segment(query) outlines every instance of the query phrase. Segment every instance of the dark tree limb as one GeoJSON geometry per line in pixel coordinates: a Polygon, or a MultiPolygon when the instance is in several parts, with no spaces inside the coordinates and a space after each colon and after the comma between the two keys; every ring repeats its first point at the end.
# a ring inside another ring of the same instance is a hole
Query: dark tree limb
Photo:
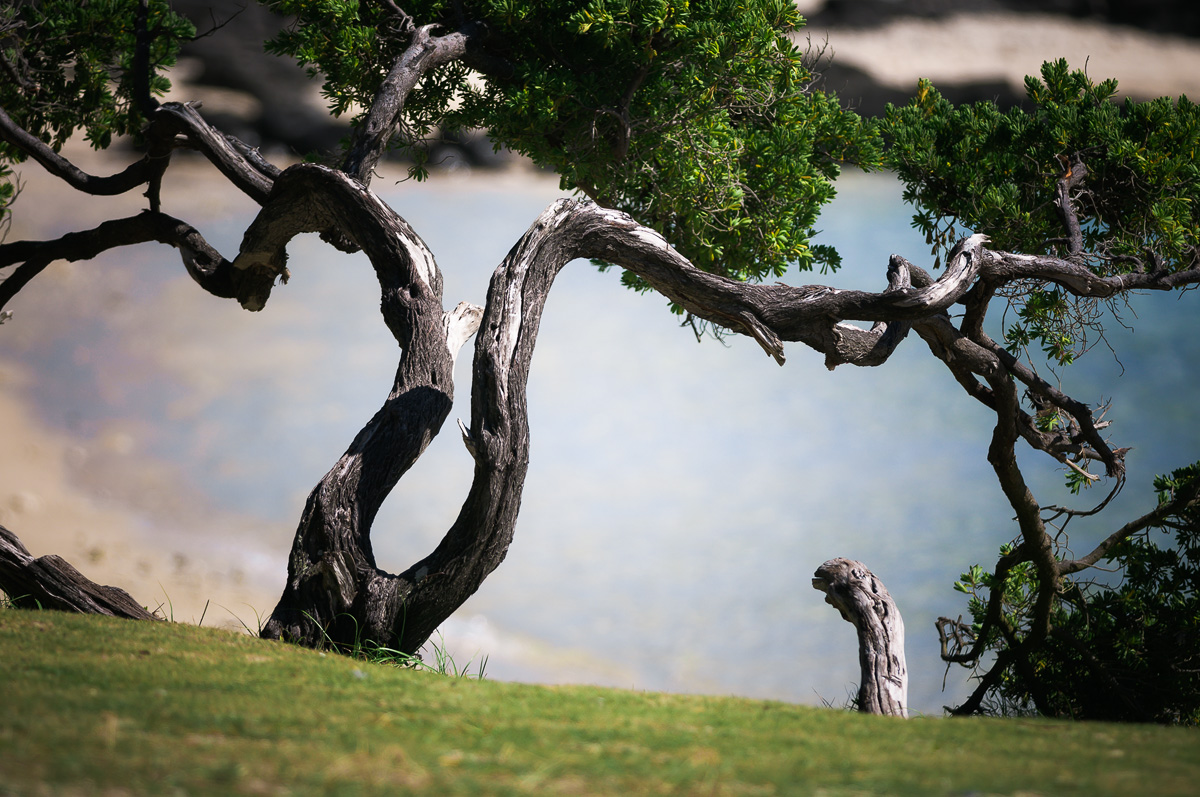
{"type": "Polygon", "coordinates": [[[1001,488],[1015,512],[1022,539],[1022,553],[1034,564],[1039,580],[1033,618],[1027,638],[1034,644],[1046,638],[1049,628],[1049,616],[1060,579],[1053,551],[1052,541],[1046,531],[1039,505],[1028,486],[1017,462],[1015,448],[1019,433],[1017,423],[1019,408],[1019,396],[1012,378],[1005,370],[990,376],[988,380],[997,401],[995,426],[987,457],[1000,483],[1001,488]]]}
{"type": "MultiPolygon", "coordinates": [[[[427,252],[390,253],[346,230],[372,260],[384,290],[384,317],[405,350],[390,400],[311,495],[292,551],[288,587],[262,634],[316,644],[371,640],[414,653],[443,620],[468,598],[503,559],[511,541],[528,463],[528,425],[525,390],[538,322],[553,277],[563,265],[578,256],[567,203],[555,203],[525,234],[495,273],[482,319],[468,306],[444,318],[440,306],[440,276],[427,252]],[[369,527],[379,503],[441,425],[450,407],[452,344],[467,337],[477,325],[481,330],[476,340],[471,427],[464,433],[475,461],[475,478],[459,516],[435,551],[397,576],[376,569],[370,550],[369,527]],[[394,284],[413,304],[415,312],[401,320],[389,319],[388,286],[394,284]]],[[[369,228],[381,220],[371,214],[391,211],[343,174],[306,166],[296,177],[345,185],[326,194],[325,204],[340,216],[350,213],[369,228]],[[327,202],[331,193],[341,200],[327,202]]],[[[277,259],[271,248],[288,238],[285,214],[274,198],[247,234],[247,251],[269,262],[277,259]]],[[[276,188],[287,192],[294,180],[290,169],[276,188]]]]}
{"type": "Polygon", "coordinates": [[[107,221],[90,230],[71,233],[50,241],[20,241],[0,245],[0,268],[20,264],[0,285],[0,308],[38,273],[55,260],[76,261],[90,259],[112,248],[151,241],[166,243],[178,249],[189,274],[206,291],[221,298],[244,298],[243,304],[252,303],[265,291],[260,281],[274,282],[275,272],[264,275],[253,270],[237,269],[209,244],[198,231],[184,222],[165,214],[146,211],[136,216],[107,221]]]}
{"type": "Polygon", "coordinates": [[[756,285],[743,283],[698,269],[672,248],[660,234],[639,224],[624,213],[600,207],[587,200],[574,200],[573,213],[586,220],[582,256],[605,260],[633,272],[690,313],[709,322],[752,336],[780,365],[784,362],[783,341],[800,341],[825,355],[834,364],[849,362],[877,365],[891,349],[878,345],[881,339],[901,337],[898,329],[889,336],[881,332],[889,327],[865,330],[840,322],[848,320],[893,323],[920,319],[949,307],[967,290],[980,262],[982,235],[961,241],[941,278],[919,287],[902,285],[902,267],[894,265],[895,284],[882,293],[840,290],[823,286],[756,285]]]}
{"type": "Polygon", "coordinates": [[[1011,649],[1003,649],[997,655],[996,660],[992,667],[980,677],[978,684],[966,701],[949,711],[956,716],[969,716],[983,711],[983,701],[989,693],[998,686],[1003,675],[1013,663],[1014,655],[1011,649]]]}
{"type": "Polygon", "coordinates": [[[206,156],[231,183],[261,205],[265,202],[278,171],[259,156],[257,152],[231,136],[227,136],[214,128],[197,112],[198,104],[169,102],[163,104],[155,111],[152,124],[184,135],[190,144],[206,156]]]}
{"type": "Polygon", "coordinates": [[[1172,271],[1165,268],[1107,276],[1100,276],[1084,266],[1060,258],[988,250],[984,273],[995,280],[1007,282],[1023,279],[1037,279],[1053,282],[1079,297],[1107,298],[1137,290],[1171,290],[1188,285],[1200,284],[1200,254],[1186,268],[1172,271]]]}
{"type": "Polygon", "coordinates": [[[54,260],[43,257],[30,256],[10,273],[0,283],[0,309],[27,284],[44,270],[54,260]]]}
{"type": "Polygon", "coordinates": [[[1071,157],[1059,156],[1064,169],[1056,183],[1055,192],[1055,209],[1067,232],[1068,256],[1075,257],[1083,253],[1083,238],[1081,226],[1070,195],[1071,191],[1083,182],[1087,174],[1087,170],[1080,153],[1076,152],[1071,157]]]}
{"type": "Polygon", "coordinates": [[[160,104],[153,96],[150,87],[153,68],[150,62],[150,54],[153,37],[149,27],[149,0],[139,0],[138,7],[135,16],[135,41],[134,56],[132,68],[133,94],[139,110],[145,118],[149,118],[160,104]]]}
{"type": "Polygon", "coordinates": [[[14,533],[0,525],[0,586],[14,605],[20,608],[39,608],[89,614],[96,614],[141,620],[155,620],[160,619],[144,608],[126,592],[116,587],[99,585],[88,579],[63,559],[52,554],[34,559],[14,533]]]}
{"type": "Polygon", "coordinates": [[[149,180],[153,166],[147,157],[135,162],[118,174],[106,177],[97,177],[84,172],[39,139],[29,133],[14,122],[4,110],[0,107],[0,138],[35,160],[50,174],[60,178],[73,188],[86,193],[99,196],[119,195],[145,184],[149,180]]]}
{"type": "Polygon", "coordinates": [[[442,312],[442,278],[431,253],[407,223],[357,181],[336,170],[301,164],[282,173],[265,206],[246,232],[235,268],[283,273],[288,243],[297,233],[336,230],[362,249],[374,267],[381,289],[381,312],[403,351],[393,386],[384,404],[310,494],[293,544],[286,589],[262,633],[269,638],[286,638],[312,646],[370,641],[398,645],[411,584],[376,568],[370,538],[371,525],[384,499],[439,431],[453,402],[453,366],[456,349],[478,326],[478,313],[468,305],[449,313],[442,312]]]}
{"type": "Polygon", "coordinates": [[[1075,431],[1072,435],[1065,430],[1046,432],[1038,428],[1035,418],[1018,406],[1015,411],[1018,434],[1032,447],[1048,454],[1069,467],[1074,467],[1074,460],[1098,460],[1104,462],[1109,477],[1123,479],[1125,449],[1112,449],[1100,435],[1101,425],[1096,422],[1090,408],[1051,385],[981,332],[976,340],[969,337],[951,323],[948,317],[943,314],[913,323],[913,328],[925,340],[934,356],[943,361],[954,377],[970,396],[994,411],[998,407],[993,389],[979,381],[976,376],[993,376],[1006,373],[1020,381],[1048,404],[1059,408],[1072,417],[1075,431]]]}
{"type": "Polygon", "coordinates": [[[279,170],[264,159],[254,150],[235,138],[221,133],[206,122],[197,111],[198,104],[171,102],[155,107],[147,134],[150,142],[148,154],[116,175],[99,177],[84,172],[39,139],[22,128],[0,107],[0,138],[35,160],[49,173],[62,179],[73,188],[90,195],[103,196],[123,194],[160,177],[166,166],[166,158],[173,144],[172,137],[177,134],[183,134],[192,146],[201,152],[236,186],[260,204],[264,201],[279,170]]]}
{"type": "MultiPolygon", "coordinates": [[[[977,662],[984,651],[991,630],[999,626],[1003,609],[1003,592],[994,589],[990,594],[982,628],[975,632],[969,625],[943,617],[937,621],[942,649],[941,655],[942,661],[967,665],[977,662]],[[964,651],[961,646],[962,641],[967,638],[972,640],[971,646],[964,651]],[[952,638],[956,641],[954,645],[949,644],[952,638]]],[[[1023,562],[1028,560],[1019,544],[1011,551],[998,559],[994,572],[997,583],[1002,583],[1012,569],[1023,562]]]]}
{"type": "Polygon", "coordinates": [[[813,588],[826,594],[825,601],[839,610],[841,617],[855,626],[858,637],[861,680],[857,699],[859,712],[907,717],[907,691],[908,679],[904,648],[904,625],[901,615],[887,590],[879,579],[859,561],[837,558],[824,563],[815,572],[812,581],[813,588]]]}

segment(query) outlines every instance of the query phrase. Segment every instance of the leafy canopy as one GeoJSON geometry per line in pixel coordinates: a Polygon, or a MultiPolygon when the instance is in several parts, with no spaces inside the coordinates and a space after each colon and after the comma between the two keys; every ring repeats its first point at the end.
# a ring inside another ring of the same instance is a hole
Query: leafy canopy
{"type": "MultiPolygon", "coordinates": [[[[140,90],[162,96],[169,88],[169,83],[159,70],[174,65],[179,43],[195,34],[190,22],[172,13],[166,0],[149,0],[146,8],[144,46],[145,71],[136,69],[139,0],[36,0],[18,0],[0,5],[0,106],[23,129],[57,150],[81,128],[87,141],[100,150],[108,147],[115,136],[137,135],[145,121],[138,99],[139,74],[147,77],[140,90]]],[[[17,190],[9,164],[25,161],[23,152],[0,139],[0,240],[7,230],[17,190]]]]}
{"type": "MultiPolygon", "coordinates": [[[[489,26],[488,50],[510,67],[474,75],[461,63],[451,63],[426,76],[405,105],[403,121],[416,139],[437,129],[486,128],[497,145],[518,151],[560,174],[564,188],[578,189],[660,231],[698,267],[744,280],[782,275],[790,265],[837,267],[836,251],[810,244],[820,206],[832,199],[840,160],[875,166],[881,155],[873,128],[810,85],[813,78],[791,37],[804,23],[790,0],[658,0],[552,0],[535,4],[505,0],[421,0],[402,4],[417,24],[438,23],[440,32],[456,29],[464,18],[481,19],[489,26]]],[[[324,91],[335,114],[369,105],[392,63],[409,41],[384,5],[330,0],[277,0],[271,8],[296,16],[297,23],[272,43],[274,51],[291,55],[325,75],[324,91]]]]}
{"type": "MultiPolygon", "coordinates": [[[[1200,510],[1193,506],[1165,518],[1158,527],[1146,529],[1113,546],[1104,561],[1123,576],[1115,586],[1065,580],[1062,601],[1051,616],[1054,630],[1046,645],[1032,654],[1030,669],[1037,681],[1018,668],[1008,670],[997,685],[995,708],[1005,713],[1031,713],[1034,693],[1040,693],[1053,715],[1082,719],[1152,721],[1195,726],[1200,723],[1200,510]],[[1175,544],[1161,545],[1155,539],[1173,531],[1175,544]]],[[[987,605],[986,591],[1003,591],[1004,623],[1019,640],[1027,633],[1038,584],[1032,564],[1027,561],[998,578],[976,565],[962,575],[955,589],[970,595],[968,606],[976,633],[983,628],[987,605]]],[[[1153,481],[1162,504],[1200,480],[1200,461],[1153,481]]],[[[1013,644],[994,626],[985,642],[988,650],[1000,651],[1013,644]]]]}
{"type": "MultiPolygon", "coordinates": [[[[83,129],[86,140],[99,150],[108,147],[115,137],[137,134],[146,121],[138,101],[138,0],[17,0],[0,8],[0,53],[4,61],[5,80],[0,80],[0,106],[25,130],[58,150],[76,131],[83,129]]],[[[161,70],[174,64],[180,43],[196,33],[191,23],[172,12],[168,0],[148,0],[145,18],[145,60],[149,73],[146,90],[161,97],[171,86],[161,70]]],[[[0,158],[20,162],[24,154],[0,141],[0,158]]]]}
{"type": "MultiPolygon", "coordinates": [[[[916,207],[913,224],[942,256],[967,229],[986,233],[997,250],[1068,257],[1064,226],[1054,204],[1057,181],[1079,156],[1087,176],[1073,196],[1083,238],[1083,259],[1093,272],[1104,277],[1145,268],[1185,269],[1195,262],[1200,241],[1200,107],[1186,99],[1161,98],[1148,102],[1115,102],[1116,80],[1095,83],[1061,59],[1043,65],[1040,78],[1026,77],[1026,88],[1032,111],[1015,108],[1003,114],[993,102],[954,107],[927,80],[920,81],[916,96],[903,108],[890,107],[881,127],[888,144],[886,160],[906,185],[904,199],[916,207]]],[[[1074,306],[1062,291],[1035,286],[1020,299],[1019,322],[1007,330],[1007,341],[1014,350],[1036,341],[1059,363],[1068,363],[1082,346],[1079,317],[1088,313],[1074,306]]]]}

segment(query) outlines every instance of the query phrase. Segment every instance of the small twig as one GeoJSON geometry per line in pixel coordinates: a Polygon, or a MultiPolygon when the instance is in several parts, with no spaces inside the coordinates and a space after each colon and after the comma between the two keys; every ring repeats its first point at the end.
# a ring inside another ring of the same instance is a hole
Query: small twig
{"type": "Polygon", "coordinates": [[[217,21],[215,14],[210,7],[209,12],[211,26],[208,30],[202,33],[198,33],[192,37],[192,41],[194,41],[211,36],[229,24],[247,10],[248,6],[243,5],[234,13],[225,20],[220,22],[217,21]]]}

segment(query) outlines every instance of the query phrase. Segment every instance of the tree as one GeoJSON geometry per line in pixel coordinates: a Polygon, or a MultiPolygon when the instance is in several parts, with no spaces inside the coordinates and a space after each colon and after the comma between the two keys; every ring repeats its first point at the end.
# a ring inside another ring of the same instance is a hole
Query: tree
{"type": "MultiPolygon", "coordinates": [[[[1200,519],[1195,498],[1200,491],[1200,467],[1193,465],[1155,479],[1160,508],[1123,527],[1109,539],[1100,559],[1124,576],[1116,585],[1064,577],[1059,601],[1051,613],[1051,631],[1044,645],[1029,654],[1029,668],[999,669],[987,699],[999,713],[1017,714],[1035,711],[1080,719],[1200,724],[1200,519]],[[1175,546],[1163,548],[1155,540],[1158,534],[1174,532],[1175,546]]],[[[986,573],[976,564],[955,587],[970,595],[971,625],[941,618],[944,644],[953,638],[955,650],[944,654],[949,658],[963,650],[966,638],[1001,656],[1012,656],[1012,641],[1027,634],[1038,583],[1030,563],[1022,563],[1001,574],[986,573]],[[1000,595],[1002,619],[989,625],[985,622],[989,604],[987,595],[1000,595]]],[[[1012,546],[1003,547],[1002,557],[1011,557],[1012,546]]],[[[967,663],[978,670],[979,658],[967,663]]]]}
{"type": "MultiPolygon", "coordinates": [[[[269,47],[319,72],[334,114],[359,110],[341,157],[279,169],[242,142],[213,128],[192,105],[157,101],[177,44],[194,33],[162,0],[27,0],[0,12],[4,83],[0,88],[0,154],[12,163],[30,159],[87,194],[146,191],[146,211],[52,240],[0,244],[0,308],[54,259],[84,259],[112,247],[153,240],[173,246],[202,290],[262,311],[277,280],[287,280],[287,243],[301,232],[316,232],[335,249],[365,252],[379,280],[383,321],[402,349],[394,383],[382,406],[308,497],[293,543],[286,589],[262,634],[314,646],[371,641],[413,653],[501,562],[512,538],[529,457],[525,388],[541,313],[558,270],[577,257],[620,268],[629,287],[660,292],[699,329],[750,336],[781,365],[787,340],[821,352],[827,366],[883,364],[911,329],[996,421],[988,458],[1017,517],[1020,539],[996,565],[996,581],[1021,564],[1032,568],[1028,620],[962,710],[973,711],[1009,668],[1025,673],[1050,638],[1065,576],[1096,563],[1120,536],[1088,556],[1066,561],[1055,552],[1048,516],[1026,484],[1015,454],[1020,441],[1064,464],[1076,488],[1107,477],[1120,490],[1125,449],[1110,446],[1095,412],[1042,377],[1027,354],[1038,346],[1057,364],[1068,365],[1102,323],[1098,306],[1141,290],[1179,290],[1199,282],[1197,170],[1190,157],[1200,136],[1200,114],[1188,100],[1116,104],[1113,81],[1097,84],[1058,61],[1027,82],[1034,111],[1002,113],[991,103],[955,108],[924,82],[910,104],[864,121],[825,92],[792,38],[804,22],[787,0],[687,3],[592,0],[377,3],[281,0],[270,4],[294,21],[269,47]],[[429,177],[420,156],[427,136],[472,127],[561,175],[563,188],[584,195],[558,201],[541,213],[494,272],[485,307],[443,308],[441,270],[416,232],[370,190],[373,168],[392,145],[414,153],[413,178],[429,177]],[[897,170],[931,245],[937,276],[893,255],[880,293],[759,282],[790,268],[836,270],[837,252],[811,243],[814,223],[843,164],[897,170]],[[457,519],[435,550],[397,575],[379,570],[372,555],[370,526],[384,498],[440,430],[453,399],[453,360],[474,334],[471,423],[460,430],[475,463],[474,480],[457,519]],[[198,151],[262,208],[232,261],[208,245],[200,231],[165,212],[160,179],[180,147],[198,151]],[[113,177],[86,175],[57,153],[63,142],[79,129],[100,149],[120,135],[134,138],[145,154],[113,177]],[[997,343],[984,329],[993,305],[1013,306],[1017,320],[997,343]]],[[[1004,632],[1001,589],[992,591],[971,648],[947,654],[956,660],[977,662],[995,628],[1004,632]]],[[[1167,513],[1183,511],[1196,496],[1183,490],[1168,501],[1167,513]]]]}

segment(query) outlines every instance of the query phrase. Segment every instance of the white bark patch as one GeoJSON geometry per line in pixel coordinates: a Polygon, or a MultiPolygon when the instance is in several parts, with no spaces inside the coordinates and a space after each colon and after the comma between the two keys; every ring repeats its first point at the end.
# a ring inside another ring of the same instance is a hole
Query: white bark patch
{"type": "Polygon", "coordinates": [[[671,249],[670,245],[660,233],[652,229],[639,224],[626,213],[606,208],[599,208],[600,217],[612,224],[622,226],[633,225],[628,231],[633,238],[653,248],[660,249],[671,249]]]}
{"type": "Polygon", "coordinates": [[[426,247],[419,242],[413,240],[405,234],[401,233],[398,237],[410,253],[414,271],[418,278],[422,280],[427,288],[432,289],[435,273],[437,268],[432,256],[426,247]]]}
{"type": "MultiPolygon", "coordinates": [[[[514,280],[507,285],[504,303],[506,322],[501,325],[501,334],[498,342],[505,353],[505,364],[510,365],[513,361],[522,322],[523,300],[522,290],[523,281],[514,280]]],[[[520,272],[524,273],[529,266],[525,261],[518,266],[520,272]]]]}
{"type": "Polygon", "coordinates": [[[670,245],[662,235],[656,231],[640,225],[632,230],[632,233],[635,238],[652,247],[664,249],[670,249],[670,245]]]}
{"type": "Polygon", "coordinates": [[[443,316],[443,325],[446,335],[446,343],[453,363],[455,362],[459,352],[464,344],[479,328],[483,313],[483,307],[464,301],[458,304],[456,308],[443,316]]]}
{"type": "Polygon", "coordinates": [[[515,263],[507,264],[509,279],[504,295],[502,320],[496,345],[504,352],[506,365],[512,365],[523,322],[523,293],[525,278],[538,256],[541,242],[551,237],[556,229],[569,218],[579,205],[571,200],[559,199],[544,210],[527,232],[523,242],[528,241],[522,257],[515,263]]]}
{"type": "Polygon", "coordinates": [[[273,258],[275,254],[274,250],[264,250],[260,251],[244,251],[239,253],[233,262],[234,269],[245,270],[252,267],[259,267],[274,270],[272,263],[273,258]]]}
{"type": "Polygon", "coordinates": [[[401,247],[409,254],[415,276],[431,291],[437,269],[436,262],[425,244],[412,233],[401,217],[370,189],[362,189],[367,200],[376,206],[375,216],[379,219],[396,219],[396,238],[401,247]]]}

